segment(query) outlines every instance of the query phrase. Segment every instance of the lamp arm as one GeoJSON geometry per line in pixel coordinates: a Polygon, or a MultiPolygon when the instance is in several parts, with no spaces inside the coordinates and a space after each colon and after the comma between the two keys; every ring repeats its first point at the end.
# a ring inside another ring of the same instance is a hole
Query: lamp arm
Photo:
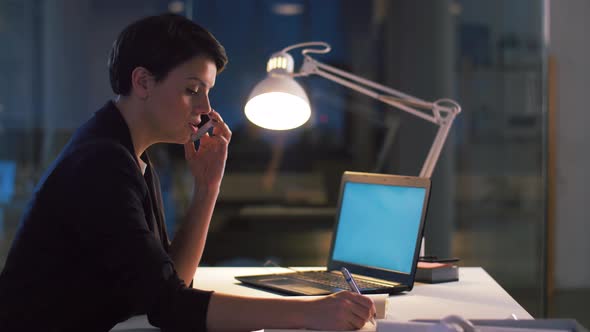
{"type": "Polygon", "coordinates": [[[457,113],[450,113],[443,124],[439,126],[439,128],[436,135],[420,173],[420,177],[426,177],[430,178],[434,170],[435,166],[438,161],[441,152],[443,147],[446,140],[454,119],[457,113]]]}
{"type": "Polygon", "coordinates": [[[434,102],[428,102],[415,97],[355,75],[317,61],[308,55],[304,55],[304,62],[299,73],[293,74],[293,76],[308,76],[312,74],[320,76],[368,96],[430,122],[436,124],[439,128],[420,173],[420,177],[426,177],[430,178],[437,162],[455,117],[461,110],[459,104],[452,100],[448,99],[441,99],[434,102]],[[415,109],[417,108],[429,110],[433,113],[428,114],[415,109]]]}

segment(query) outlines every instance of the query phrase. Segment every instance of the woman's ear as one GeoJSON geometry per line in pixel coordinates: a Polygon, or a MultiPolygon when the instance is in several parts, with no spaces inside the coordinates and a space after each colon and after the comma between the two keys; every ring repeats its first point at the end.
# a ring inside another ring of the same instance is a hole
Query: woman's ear
{"type": "Polygon", "coordinates": [[[143,67],[136,67],[131,74],[131,94],[136,96],[140,99],[144,101],[148,99],[150,94],[151,88],[153,84],[153,76],[148,70],[143,67]]]}

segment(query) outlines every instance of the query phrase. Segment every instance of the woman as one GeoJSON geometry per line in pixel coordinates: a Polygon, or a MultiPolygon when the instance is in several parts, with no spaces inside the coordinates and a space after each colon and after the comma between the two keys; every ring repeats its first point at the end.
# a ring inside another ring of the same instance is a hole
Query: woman
{"type": "Polygon", "coordinates": [[[206,236],[223,175],[231,132],[219,113],[211,108],[207,95],[227,62],[224,49],[208,31],[181,16],[166,14],[138,20],[122,31],[112,48],[109,58],[110,82],[117,99],[109,102],[78,130],[39,183],[16,235],[0,278],[0,331],[108,331],[117,323],[137,314],[147,313],[151,324],[170,331],[278,328],[347,329],[360,328],[375,311],[371,299],[348,292],[310,300],[301,298],[265,299],[240,297],[200,290],[191,287],[193,277],[203,252],[206,236]],[[169,242],[165,227],[159,183],[146,151],[149,146],[161,142],[183,144],[187,164],[194,178],[194,194],[185,220],[179,228],[173,241],[169,242]],[[198,151],[192,141],[204,113],[214,120],[213,135],[202,137],[198,151]]]}

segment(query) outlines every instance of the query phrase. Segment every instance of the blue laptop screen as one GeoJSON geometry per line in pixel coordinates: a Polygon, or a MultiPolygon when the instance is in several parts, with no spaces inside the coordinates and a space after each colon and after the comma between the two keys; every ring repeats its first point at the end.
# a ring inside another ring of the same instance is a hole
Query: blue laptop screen
{"type": "Polygon", "coordinates": [[[412,265],[424,203],[426,192],[425,188],[363,183],[354,183],[345,183],[332,259],[349,263],[398,271],[404,273],[411,273],[412,265]]]}

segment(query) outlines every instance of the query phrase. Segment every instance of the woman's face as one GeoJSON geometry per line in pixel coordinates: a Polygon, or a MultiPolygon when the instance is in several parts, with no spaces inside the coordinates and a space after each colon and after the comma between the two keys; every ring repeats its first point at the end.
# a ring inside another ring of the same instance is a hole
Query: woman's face
{"type": "Polygon", "coordinates": [[[183,144],[189,141],[191,137],[197,130],[197,126],[201,120],[201,114],[208,114],[211,110],[208,96],[210,89],[214,86],[217,71],[214,61],[207,57],[198,56],[172,69],[163,80],[154,84],[149,95],[149,102],[146,106],[148,110],[150,133],[155,135],[151,137],[158,142],[162,142],[183,144]]]}

